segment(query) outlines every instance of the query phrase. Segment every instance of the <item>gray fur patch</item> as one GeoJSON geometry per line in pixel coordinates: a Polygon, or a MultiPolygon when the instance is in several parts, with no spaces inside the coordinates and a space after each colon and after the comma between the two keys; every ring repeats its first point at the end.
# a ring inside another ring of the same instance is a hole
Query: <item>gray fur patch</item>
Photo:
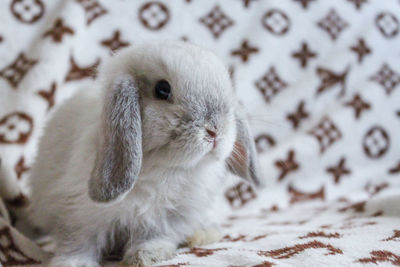
{"type": "Polygon", "coordinates": [[[142,155],[142,140],[141,121],[139,101],[139,92],[134,80],[129,76],[123,76],[116,80],[106,98],[103,110],[103,118],[101,133],[101,147],[97,153],[94,167],[89,182],[89,195],[91,199],[97,202],[108,202],[116,199],[132,189],[141,169],[142,155]]]}

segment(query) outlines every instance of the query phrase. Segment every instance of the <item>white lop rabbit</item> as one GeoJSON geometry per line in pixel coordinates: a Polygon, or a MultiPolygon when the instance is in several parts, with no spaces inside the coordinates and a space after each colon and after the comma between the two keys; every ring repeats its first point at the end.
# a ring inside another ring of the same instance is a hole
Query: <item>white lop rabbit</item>
{"type": "Polygon", "coordinates": [[[196,231],[208,227],[204,217],[218,188],[218,182],[227,169],[255,184],[260,185],[257,161],[253,139],[233,91],[229,75],[221,61],[211,52],[190,44],[173,42],[165,42],[160,44],[146,44],[127,49],[111,58],[100,72],[99,80],[94,87],[82,91],[62,105],[51,119],[40,142],[39,151],[32,175],[32,222],[43,229],[48,229],[57,241],[56,253],[47,264],[51,266],[89,267],[99,266],[103,255],[120,250],[124,264],[150,265],[158,261],[173,257],[177,247],[196,231]]]}

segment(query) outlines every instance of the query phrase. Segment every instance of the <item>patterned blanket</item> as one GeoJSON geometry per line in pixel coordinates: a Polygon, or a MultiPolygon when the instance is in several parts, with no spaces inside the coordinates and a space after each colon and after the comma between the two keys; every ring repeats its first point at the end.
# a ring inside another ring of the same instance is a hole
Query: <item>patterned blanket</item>
{"type": "Polygon", "coordinates": [[[221,224],[223,237],[218,243],[202,247],[180,249],[176,257],[157,266],[329,266],[400,265],[400,7],[398,0],[269,0],[176,0],[172,1],[76,0],[9,0],[0,3],[0,177],[0,263],[4,266],[40,266],[47,255],[48,242],[44,240],[35,243],[19,233],[14,226],[24,215],[24,208],[29,202],[28,180],[38,140],[46,121],[62,102],[79,90],[88,90],[96,76],[96,67],[116,51],[144,40],[179,39],[205,46],[213,50],[224,60],[231,73],[237,93],[247,108],[267,185],[265,190],[257,191],[239,180],[231,181],[219,199],[224,213],[221,224]]]}

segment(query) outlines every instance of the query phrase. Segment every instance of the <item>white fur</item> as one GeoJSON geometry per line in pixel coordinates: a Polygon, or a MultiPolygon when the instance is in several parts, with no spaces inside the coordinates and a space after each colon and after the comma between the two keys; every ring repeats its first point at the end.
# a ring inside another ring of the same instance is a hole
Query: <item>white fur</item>
{"type": "Polygon", "coordinates": [[[235,124],[231,112],[224,118],[221,128],[221,136],[218,148],[212,151],[212,145],[204,140],[202,132],[196,133],[196,149],[170,141],[161,128],[174,126],[175,120],[168,121],[169,125],[165,125],[165,120],[158,119],[159,114],[172,113],[180,109],[178,105],[153,101],[150,91],[142,90],[143,150],[143,160],[141,172],[132,190],[120,201],[105,204],[93,202],[88,195],[88,182],[94,165],[100,126],[101,115],[105,92],[117,75],[128,73],[140,81],[139,86],[146,87],[148,83],[167,77],[178,96],[184,94],[184,90],[196,91],[217,99],[225,98],[226,103],[233,106],[232,90],[228,76],[224,67],[210,52],[188,45],[171,43],[164,45],[146,45],[132,49],[114,57],[101,72],[99,85],[81,91],[57,110],[48,124],[40,143],[38,157],[33,169],[32,182],[32,219],[34,224],[50,231],[57,240],[57,251],[49,266],[92,266],[99,261],[103,252],[114,247],[121,247],[125,251],[124,262],[128,264],[137,263],[147,265],[157,261],[172,257],[178,244],[183,242],[197,230],[207,227],[209,221],[206,217],[216,191],[219,187],[219,179],[226,171],[225,160],[231,152],[235,137],[235,124]],[[160,148],[167,143],[169,149],[160,148]]]}
{"type": "Polygon", "coordinates": [[[192,247],[206,245],[216,242],[222,238],[221,234],[220,233],[217,229],[213,228],[208,228],[206,229],[198,230],[191,236],[187,239],[187,245],[192,248],[192,247]]]}

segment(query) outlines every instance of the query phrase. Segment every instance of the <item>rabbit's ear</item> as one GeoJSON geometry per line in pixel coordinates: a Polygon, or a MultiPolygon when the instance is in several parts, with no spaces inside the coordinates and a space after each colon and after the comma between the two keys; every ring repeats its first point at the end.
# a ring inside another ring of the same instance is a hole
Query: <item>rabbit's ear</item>
{"type": "Polygon", "coordinates": [[[236,120],[237,135],[233,150],[230,156],[227,160],[227,164],[229,169],[232,173],[241,177],[251,182],[258,187],[263,187],[264,185],[261,179],[258,159],[256,151],[255,146],[254,140],[247,122],[244,117],[238,114],[235,114],[236,120]]]}
{"type": "Polygon", "coordinates": [[[100,146],[97,152],[95,163],[89,182],[89,195],[91,199],[97,202],[107,202],[123,198],[133,187],[141,169],[142,157],[142,140],[141,121],[139,101],[139,92],[136,83],[132,77],[128,75],[124,75],[117,78],[108,89],[104,104],[102,116],[102,125],[99,130],[100,140],[100,146]]]}

